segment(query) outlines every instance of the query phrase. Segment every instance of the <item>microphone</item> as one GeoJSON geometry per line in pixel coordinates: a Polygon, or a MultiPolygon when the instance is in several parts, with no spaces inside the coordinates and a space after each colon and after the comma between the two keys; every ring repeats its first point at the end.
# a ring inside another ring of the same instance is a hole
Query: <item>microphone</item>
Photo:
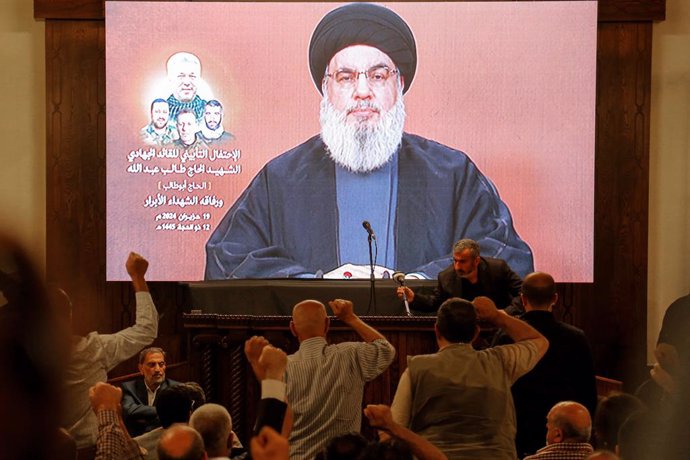
{"type": "MultiPolygon", "coordinates": [[[[405,287],[405,273],[397,271],[393,274],[392,278],[398,283],[400,287],[405,287]]],[[[409,305],[409,302],[405,291],[403,289],[403,299],[407,316],[412,316],[409,305]]]]}
{"type": "Polygon", "coordinates": [[[399,272],[395,272],[392,277],[401,287],[405,285],[404,281],[405,277],[405,274],[402,272],[397,271],[399,272]]]}
{"type": "Polygon", "coordinates": [[[365,229],[371,238],[375,240],[376,238],[375,234],[369,222],[365,220],[362,223],[363,228],[365,229]]]}

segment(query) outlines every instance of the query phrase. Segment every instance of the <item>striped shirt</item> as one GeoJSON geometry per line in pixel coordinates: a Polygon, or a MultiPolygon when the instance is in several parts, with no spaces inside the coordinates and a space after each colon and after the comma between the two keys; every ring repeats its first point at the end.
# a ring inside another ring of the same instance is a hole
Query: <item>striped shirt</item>
{"type": "Polygon", "coordinates": [[[324,337],[315,337],[302,342],[298,351],[289,357],[286,372],[287,398],[291,405],[294,415],[294,422],[289,441],[291,459],[311,459],[320,452],[332,437],[353,431],[359,432],[361,425],[363,391],[365,383],[372,380],[382,373],[391,363],[395,354],[395,348],[383,338],[368,343],[362,342],[346,342],[333,345],[328,345],[324,337]]]}

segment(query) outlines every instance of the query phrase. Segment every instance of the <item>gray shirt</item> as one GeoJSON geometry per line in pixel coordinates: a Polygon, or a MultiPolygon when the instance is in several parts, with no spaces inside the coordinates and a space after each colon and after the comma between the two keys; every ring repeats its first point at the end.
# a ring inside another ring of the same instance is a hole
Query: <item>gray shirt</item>
{"type": "Polygon", "coordinates": [[[402,376],[392,406],[393,418],[438,447],[450,459],[517,459],[514,440],[516,430],[514,408],[510,388],[514,381],[534,367],[541,357],[536,346],[530,339],[516,344],[475,351],[470,344],[450,344],[434,354],[408,357],[408,368],[402,376]]]}

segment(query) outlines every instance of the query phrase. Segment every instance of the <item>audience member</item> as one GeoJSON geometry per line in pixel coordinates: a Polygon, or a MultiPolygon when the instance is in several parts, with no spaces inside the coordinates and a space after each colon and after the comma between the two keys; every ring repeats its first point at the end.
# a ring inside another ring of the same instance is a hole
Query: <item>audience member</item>
{"type": "Polygon", "coordinates": [[[614,451],[618,442],[618,431],[625,420],[633,413],[645,409],[644,404],[636,397],[630,394],[624,393],[613,393],[606,397],[602,398],[598,405],[594,419],[594,434],[595,444],[598,449],[605,449],[610,451],[614,451]]]}
{"type": "Polygon", "coordinates": [[[285,352],[272,346],[262,337],[255,336],[245,342],[245,354],[252,365],[256,375],[261,381],[261,398],[257,410],[257,417],[252,434],[257,435],[264,426],[268,426],[287,437],[292,427],[292,416],[286,402],[286,394],[285,375],[287,364],[287,356],[285,352]]]}
{"type": "MultiPolygon", "coordinates": [[[[202,406],[193,413],[189,421],[189,425],[197,431],[202,437],[206,453],[209,458],[230,460],[230,453],[234,435],[232,429],[232,420],[230,415],[226,408],[217,404],[209,403],[202,406]]],[[[244,458],[244,455],[235,458],[244,458]]]]}
{"type": "Polygon", "coordinates": [[[315,457],[315,460],[356,460],[368,445],[367,439],[361,434],[357,432],[352,432],[333,437],[327,444],[324,450],[315,457]]]}
{"type": "Polygon", "coordinates": [[[446,455],[441,452],[438,448],[422,437],[397,423],[393,419],[391,411],[389,407],[385,405],[368,405],[364,410],[364,414],[368,419],[371,426],[383,431],[386,438],[390,436],[406,444],[418,460],[447,460],[446,455]]]}
{"type": "Polygon", "coordinates": [[[661,459],[676,460],[684,457],[668,456],[664,455],[665,449],[662,443],[664,426],[659,424],[654,415],[644,409],[633,413],[622,423],[618,433],[618,443],[616,447],[616,454],[623,460],[657,460],[661,459]]]}
{"type": "Polygon", "coordinates": [[[554,405],[547,415],[547,421],[546,446],[538,450],[536,454],[525,457],[525,460],[583,460],[594,451],[589,441],[591,434],[592,423],[590,414],[586,407],[574,401],[563,401],[554,405]]]}
{"type": "Polygon", "coordinates": [[[585,459],[588,460],[620,460],[620,458],[614,453],[608,450],[596,450],[585,459]]]}
{"type": "Polygon", "coordinates": [[[251,455],[253,460],[287,460],[290,458],[289,453],[289,447],[288,440],[269,426],[264,426],[258,434],[251,439],[250,447],[251,455]]]}
{"type": "Polygon", "coordinates": [[[414,460],[411,449],[403,442],[391,438],[390,440],[370,443],[364,450],[357,460],[414,460]]]}
{"type": "MultiPolygon", "coordinates": [[[[516,446],[519,457],[532,454],[543,445],[546,429],[542,423],[552,407],[560,401],[576,401],[585,406],[591,415],[595,413],[597,401],[596,382],[590,345],[583,331],[575,327],[557,320],[552,312],[552,308],[559,301],[554,280],[551,275],[541,272],[535,272],[526,276],[523,282],[520,296],[526,312],[520,318],[544,335],[549,342],[549,348],[545,355],[533,369],[515,382],[511,389],[514,401],[517,424],[516,446]]],[[[496,343],[501,344],[511,343],[511,339],[504,333],[497,336],[496,343]]]]}
{"type": "Polygon", "coordinates": [[[132,381],[123,383],[122,388],[123,392],[122,405],[123,416],[127,429],[132,436],[139,436],[161,425],[154,405],[158,392],[173,385],[179,384],[179,382],[166,378],[166,354],[160,347],[150,347],[141,351],[139,355],[139,370],[142,376],[132,381]]]}
{"type": "Polygon", "coordinates": [[[164,431],[175,423],[180,423],[187,424],[193,410],[197,405],[196,400],[203,404],[204,395],[199,392],[200,388],[187,384],[178,384],[162,389],[158,394],[154,404],[161,426],[134,438],[137,443],[147,451],[146,460],[154,460],[158,459],[156,447],[158,442],[164,431]]]}
{"type": "MultiPolygon", "coordinates": [[[[288,357],[286,374],[287,396],[294,413],[294,423],[290,437],[290,458],[313,458],[327,443],[334,436],[353,431],[359,431],[361,426],[361,406],[364,384],[381,374],[390,364],[395,354],[393,346],[377,331],[365,323],[354,313],[352,301],[338,299],[328,302],[337,318],[350,327],[362,338],[364,342],[346,342],[328,346],[326,339],[329,323],[324,304],[314,300],[305,300],[294,306],[290,328],[300,343],[299,351],[288,357]]],[[[258,358],[256,351],[250,349],[247,356],[250,363],[256,362],[258,358]]]]}
{"type": "MultiPolygon", "coordinates": [[[[141,255],[131,252],[125,265],[132,282],[136,299],[136,321],[134,325],[113,334],[100,334],[94,331],[84,337],[74,336],[71,348],[71,355],[65,370],[64,392],[65,408],[61,425],[67,429],[76,441],[78,448],[94,445],[96,441],[97,425],[96,415],[91,409],[87,396],[90,388],[98,382],[105,382],[109,371],[153,342],[158,332],[158,315],[144,278],[149,264],[141,255]]],[[[63,309],[67,322],[71,322],[71,309],[68,301],[63,303],[63,309]]]]}
{"type": "Polygon", "coordinates": [[[513,271],[504,260],[480,256],[480,244],[470,239],[461,239],[453,246],[453,263],[438,274],[438,284],[432,296],[414,292],[409,287],[403,286],[397,288],[397,293],[401,300],[405,294],[411,308],[421,311],[436,311],[443,302],[450,298],[456,297],[472,301],[475,297],[484,296],[490,298],[499,309],[503,309],[511,315],[518,315],[523,311],[519,295],[522,282],[520,276],[513,271]]]}
{"type": "Polygon", "coordinates": [[[401,377],[392,407],[393,419],[398,423],[409,428],[432,443],[451,459],[515,459],[515,418],[510,386],[521,376],[533,368],[548,348],[548,342],[535,328],[520,320],[498,311],[494,303],[488,297],[477,297],[473,303],[459,298],[451,298],[444,302],[438,310],[435,331],[439,351],[434,354],[408,357],[408,367],[401,377]],[[516,343],[477,351],[470,345],[479,333],[478,320],[484,320],[505,330],[516,343]]]}
{"type": "Polygon", "coordinates": [[[74,439],[65,428],[59,428],[57,441],[56,444],[55,449],[51,455],[51,458],[55,459],[76,460],[78,450],[74,439]]]}
{"type": "Polygon", "coordinates": [[[50,307],[45,287],[37,270],[22,247],[0,234],[0,459],[30,459],[59,458],[56,449],[59,433],[62,373],[68,357],[69,343],[69,334],[50,307]]]}
{"type": "Polygon", "coordinates": [[[174,424],[163,432],[158,444],[158,458],[161,460],[206,460],[207,456],[205,452],[202,437],[197,431],[185,424],[174,424]]]}
{"type": "Polygon", "coordinates": [[[104,382],[98,382],[88,390],[91,407],[97,416],[98,426],[95,460],[142,460],[144,456],[139,446],[129,435],[123,427],[123,422],[120,416],[120,403],[122,395],[122,390],[104,382]]]}

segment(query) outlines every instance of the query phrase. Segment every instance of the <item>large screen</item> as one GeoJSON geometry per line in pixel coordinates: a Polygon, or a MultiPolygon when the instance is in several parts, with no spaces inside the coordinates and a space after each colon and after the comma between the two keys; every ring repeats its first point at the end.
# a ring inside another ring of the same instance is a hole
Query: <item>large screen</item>
{"type": "Polygon", "coordinates": [[[402,18],[401,22],[348,23],[339,30],[338,21],[320,21],[343,3],[230,3],[106,1],[107,203],[107,280],[127,280],[124,263],[131,249],[150,259],[149,279],[187,281],[236,278],[369,278],[372,258],[376,277],[386,277],[399,270],[413,277],[432,279],[451,262],[453,242],[467,237],[479,241],[483,255],[504,258],[521,276],[534,269],[551,273],[558,282],[592,282],[593,262],[594,147],[597,1],[390,3],[379,4],[402,18]],[[360,34],[343,49],[332,42],[354,33],[360,34]]]}

